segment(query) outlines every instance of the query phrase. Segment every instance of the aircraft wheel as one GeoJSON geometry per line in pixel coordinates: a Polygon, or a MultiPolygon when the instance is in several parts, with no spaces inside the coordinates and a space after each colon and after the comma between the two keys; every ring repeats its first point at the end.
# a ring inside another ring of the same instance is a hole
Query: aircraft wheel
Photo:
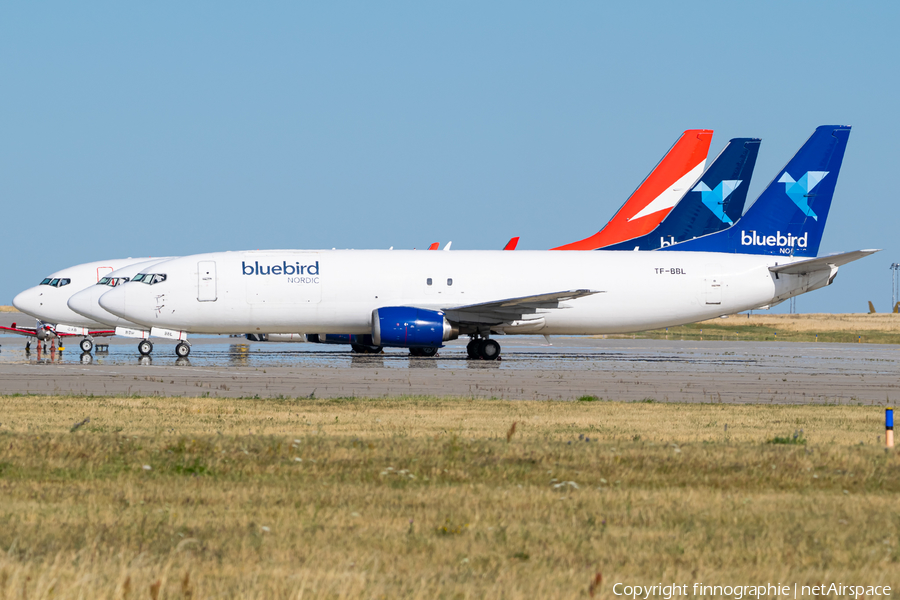
{"type": "Polygon", "coordinates": [[[417,347],[412,347],[414,348],[409,348],[409,352],[411,356],[415,357],[419,357],[424,356],[423,351],[422,353],[423,348],[417,347]]]}
{"type": "Polygon", "coordinates": [[[479,340],[473,339],[467,344],[466,349],[468,358],[473,359],[478,359],[479,357],[478,350],[479,340]]]}
{"type": "Polygon", "coordinates": [[[425,347],[419,349],[421,353],[420,355],[426,357],[432,357],[436,355],[439,349],[436,347],[425,347]]]}
{"type": "Polygon", "coordinates": [[[93,348],[93,343],[90,339],[84,338],[86,339],[81,340],[80,345],[81,350],[85,353],[90,353],[93,348]]]}
{"type": "Polygon", "coordinates": [[[360,354],[367,353],[369,349],[365,346],[358,344],[353,343],[355,344],[351,344],[351,348],[354,353],[358,353],[360,354]]]}
{"type": "Polygon", "coordinates": [[[478,346],[478,354],[481,359],[486,360],[495,360],[499,357],[501,350],[499,343],[492,339],[484,339],[486,340],[481,340],[478,346]]]}
{"type": "Polygon", "coordinates": [[[190,345],[182,341],[177,344],[175,348],[175,353],[179,358],[183,358],[187,357],[190,353],[191,349],[190,345]]]}
{"type": "Polygon", "coordinates": [[[149,356],[152,352],[153,348],[153,344],[148,340],[142,340],[138,345],[138,349],[141,355],[145,356],[149,356]]]}

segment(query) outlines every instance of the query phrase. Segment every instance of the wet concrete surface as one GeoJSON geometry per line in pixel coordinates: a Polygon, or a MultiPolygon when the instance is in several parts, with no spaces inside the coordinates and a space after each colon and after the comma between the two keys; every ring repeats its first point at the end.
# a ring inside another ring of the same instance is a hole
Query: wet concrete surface
{"type": "Polygon", "coordinates": [[[453,341],[434,358],[413,358],[404,350],[390,349],[379,355],[353,355],[347,347],[315,344],[259,343],[223,336],[192,337],[193,349],[189,359],[176,359],[172,342],[156,341],[152,358],[139,356],[136,339],[111,338],[94,340],[99,344],[109,343],[108,351],[83,355],[78,347],[79,338],[70,338],[64,351],[25,350],[25,338],[0,335],[0,393],[254,397],[376,397],[388,395],[442,395],[520,399],[574,399],[586,395],[625,401],[757,403],[893,403],[900,393],[900,346],[859,344],[774,343],[761,342],[601,339],[574,337],[553,338],[551,347],[542,337],[497,337],[504,349],[501,362],[467,360],[464,341],[453,341]]]}

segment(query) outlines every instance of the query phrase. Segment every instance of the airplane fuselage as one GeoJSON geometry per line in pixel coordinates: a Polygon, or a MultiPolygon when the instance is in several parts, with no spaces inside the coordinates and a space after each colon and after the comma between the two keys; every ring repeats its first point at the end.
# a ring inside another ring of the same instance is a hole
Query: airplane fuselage
{"type": "Polygon", "coordinates": [[[798,276],[774,276],[767,267],[795,260],[782,257],[693,252],[677,253],[618,252],[480,251],[429,252],[368,250],[276,250],[214,253],[184,257],[157,264],[149,271],[165,275],[165,280],[151,285],[132,281],[106,292],[99,301],[106,310],[141,325],[198,333],[371,333],[373,309],[402,305],[450,311],[453,307],[567,290],[588,289],[601,292],[565,302],[565,308],[540,310],[528,320],[498,327],[508,333],[579,334],[623,333],[683,324],[750,309],[826,284],[798,276]]]}

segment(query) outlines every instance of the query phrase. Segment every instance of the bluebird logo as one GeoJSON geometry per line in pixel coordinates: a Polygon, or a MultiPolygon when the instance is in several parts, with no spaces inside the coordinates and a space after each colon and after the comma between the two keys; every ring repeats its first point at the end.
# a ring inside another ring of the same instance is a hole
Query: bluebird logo
{"type": "Polygon", "coordinates": [[[722,222],[731,225],[732,221],[725,212],[725,201],[743,181],[741,180],[723,180],[717,185],[715,189],[710,189],[702,180],[692,191],[701,192],[701,201],[722,222]]]}
{"type": "Polygon", "coordinates": [[[822,181],[829,172],[825,171],[809,171],[796,181],[786,172],[779,178],[778,182],[785,183],[785,192],[790,198],[805,215],[817,220],[817,216],[809,205],[809,197],[812,196],[811,191],[814,188],[822,181]]]}
{"type": "Polygon", "coordinates": [[[808,231],[801,236],[797,236],[792,234],[783,234],[778,230],[775,235],[761,235],[754,231],[741,231],[741,246],[758,246],[779,247],[782,254],[790,254],[793,247],[806,248],[808,244],[808,231]]]}
{"type": "Polygon", "coordinates": [[[252,265],[242,261],[242,275],[319,275],[319,265],[318,261],[311,265],[289,264],[285,261],[280,265],[260,265],[258,261],[254,261],[252,265]]]}

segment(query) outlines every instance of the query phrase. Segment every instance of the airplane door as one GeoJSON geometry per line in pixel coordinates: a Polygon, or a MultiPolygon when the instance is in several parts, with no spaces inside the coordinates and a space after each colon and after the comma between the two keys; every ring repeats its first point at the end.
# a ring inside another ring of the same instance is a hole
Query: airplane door
{"type": "Polygon", "coordinates": [[[215,261],[198,261],[198,301],[203,302],[217,301],[216,266],[215,261]]]}
{"type": "Polygon", "coordinates": [[[114,270],[113,267],[103,266],[97,268],[97,283],[102,278],[106,276],[114,270]]]}
{"type": "Polygon", "coordinates": [[[720,305],[722,302],[722,283],[721,278],[717,277],[712,278],[708,278],[704,280],[704,287],[705,305],[720,305]]]}

